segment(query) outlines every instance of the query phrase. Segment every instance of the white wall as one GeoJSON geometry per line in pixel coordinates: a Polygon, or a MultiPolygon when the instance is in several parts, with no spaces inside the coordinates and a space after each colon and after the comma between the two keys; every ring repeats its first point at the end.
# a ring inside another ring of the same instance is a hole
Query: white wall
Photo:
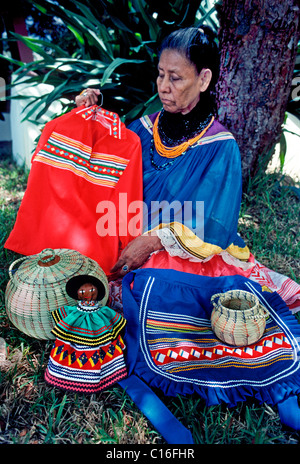
{"type": "MultiPolygon", "coordinates": [[[[32,155],[36,145],[35,141],[39,135],[45,123],[55,116],[56,112],[59,112],[61,108],[61,102],[55,102],[50,106],[45,115],[43,115],[39,122],[39,126],[29,121],[22,121],[25,115],[23,110],[30,100],[24,99],[11,100],[10,123],[12,146],[12,151],[13,159],[20,165],[24,165],[30,170],[32,155]]],[[[13,87],[11,92],[14,96],[18,95],[37,96],[51,92],[52,86],[44,84],[40,84],[37,86],[29,87],[24,84],[20,84],[13,87]]],[[[39,107],[35,114],[30,117],[34,120],[40,109],[39,107]]]]}

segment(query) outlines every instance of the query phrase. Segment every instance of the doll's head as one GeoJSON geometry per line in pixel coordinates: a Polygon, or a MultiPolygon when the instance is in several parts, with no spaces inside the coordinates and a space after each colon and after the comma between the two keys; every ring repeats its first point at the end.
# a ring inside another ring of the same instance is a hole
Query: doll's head
{"type": "Polygon", "coordinates": [[[97,301],[98,291],[96,287],[96,286],[90,283],[86,283],[82,285],[78,288],[77,295],[78,300],[92,300],[97,301]]]}
{"type": "Polygon", "coordinates": [[[107,291],[106,282],[102,282],[97,278],[91,275],[79,275],[72,278],[67,282],[66,289],[67,294],[72,298],[76,300],[95,301],[99,301],[103,300],[101,304],[105,304],[107,299],[107,291]]]}

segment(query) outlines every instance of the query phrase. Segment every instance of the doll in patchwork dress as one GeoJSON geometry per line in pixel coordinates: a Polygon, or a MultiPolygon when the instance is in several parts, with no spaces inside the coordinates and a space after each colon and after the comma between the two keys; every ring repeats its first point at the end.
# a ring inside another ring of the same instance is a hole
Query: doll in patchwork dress
{"type": "Polygon", "coordinates": [[[98,392],[108,387],[126,377],[127,373],[123,352],[125,347],[121,334],[127,321],[117,312],[105,305],[107,299],[105,282],[101,282],[98,278],[88,275],[79,275],[72,278],[67,282],[66,291],[70,297],[78,301],[77,306],[65,306],[53,311],[52,316],[56,325],[51,331],[56,337],[45,373],[45,379],[50,385],[74,392],[81,392],[87,394],[98,392]]]}

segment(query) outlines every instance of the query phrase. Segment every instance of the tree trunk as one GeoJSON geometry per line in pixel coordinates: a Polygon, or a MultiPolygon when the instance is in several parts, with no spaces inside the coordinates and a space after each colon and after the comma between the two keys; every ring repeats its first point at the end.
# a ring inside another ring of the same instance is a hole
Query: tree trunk
{"type": "Polygon", "coordinates": [[[270,159],[275,145],[279,140],[283,121],[290,91],[299,37],[299,11],[298,0],[223,0],[219,13],[220,28],[219,33],[221,56],[220,76],[217,88],[217,97],[219,112],[219,119],[234,135],[240,147],[242,161],[243,179],[246,184],[249,177],[254,175],[261,164],[265,165],[270,159]]]}

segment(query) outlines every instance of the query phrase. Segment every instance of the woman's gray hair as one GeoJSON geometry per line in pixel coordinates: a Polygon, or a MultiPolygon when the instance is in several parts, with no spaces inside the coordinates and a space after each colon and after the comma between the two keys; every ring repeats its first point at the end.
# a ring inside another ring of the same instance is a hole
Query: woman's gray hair
{"type": "Polygon", "coordinates": [[[201,94],[201,102],[214,113],[217,114],[216,99],[216,86],[219,76],[219,70],[220,62],[217,36],[212,29],[208,26],[201,25],[199,28],[195,27],[184,28],[175,31],[168,35],[163,41],[158,51],[158,58],[165,49],[177,50],[176,51],[182,54],[195,66],[199,75],[202,69],[210,69],[212,73],[212,78],[207,90],[201,94]]]}
{"type": "Polygon", "coordinates": [[[217,37],[213,30],[208,26],[204,26],[198,27],[192,27],[180,29],[173,32],[164,39],[159,49],[158,53],[159,57],[164,49],[173,49],[184,55],[196,68],[199,74],[203,68],[207,68],[211,70],[213,75],[211,85],[211,87],[214,87],[218,79],[219,71],[219,53],[217,41],[217,37]]]}

